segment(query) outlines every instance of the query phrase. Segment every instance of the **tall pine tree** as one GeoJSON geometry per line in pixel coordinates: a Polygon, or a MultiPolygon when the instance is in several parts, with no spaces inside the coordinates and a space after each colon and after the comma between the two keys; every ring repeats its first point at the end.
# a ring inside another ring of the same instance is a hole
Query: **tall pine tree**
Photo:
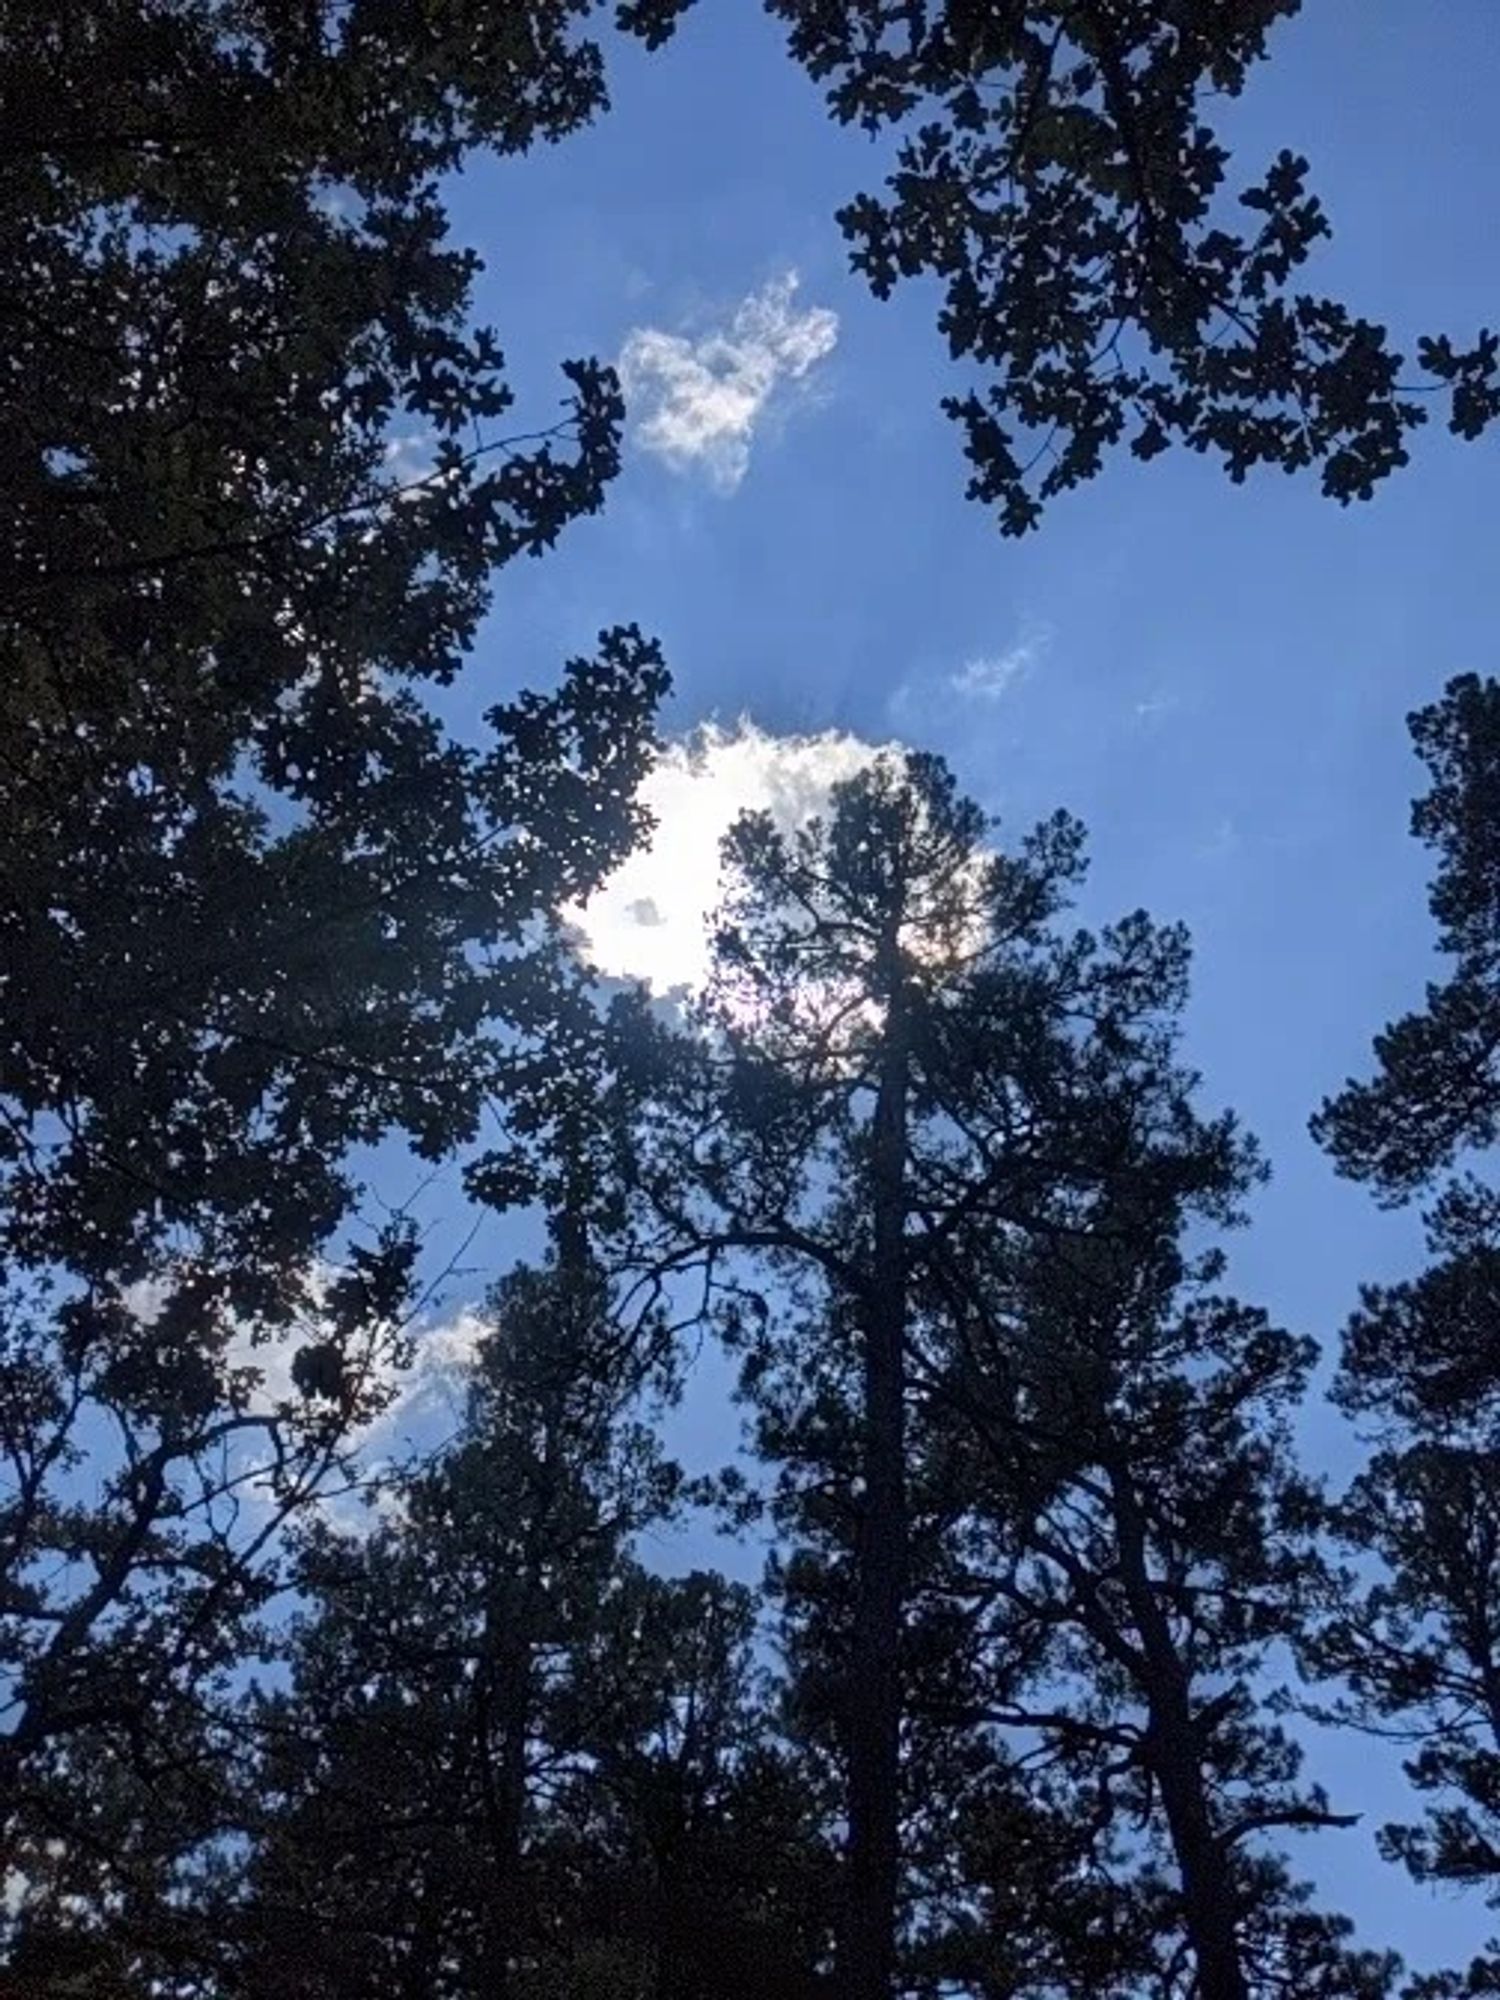
{"type": "MultiPolygon", "coordinates": [[[[904,1937],[916,1938],[929,1918],[917,1860],[936,1780],[913,1754],[925,1708],[1055,1730],[1063,1769],[1135,1743],[1130,1780],[1176,1871],[1175,1905],[1205,1993],[1231,2000],[1248,1991],[1245,1937],[1272,1900],[1239,1846],[1267,1827],[1326,1818],[1321,1801],[1294,1793],[1291,1751],[1258,1714],[1248,1681],[1268,1645],[1293,1627],[1307,1508],[1277,1425],[1309,1356],[1252,1312],[1206,1296],[1217,1264],[1192,1265],[1176,1241],[1188,1223],[1231,1219],[1257,1168],[1231,1120],[1199,1119],[1173,1048],[1188,962],[1183,936],[1134,915],[1098,939],[1055,922],[1082,868],[1079,828],[1058,818],[1005,856],[937,759],[889,756],[835,793],[827,819],[789,837],[758,816],[732,834],[715,980],[644,1165],[662,1264],[706,1263],[746,1354],[764,1451],[783,1468],[777,1508],[794,1549],[777,1574],[806,1696],[822,1714],[847,1780],[848,1850],[840,1979],[851,2000],[890,1994],[904,1937]],[[771,1305],[736,1296],[735,1253],[763,1258],[780,1293],[771,1305]],[[954,1611],[962,1595],[997,1612],[992,1658],[1012,1662],[987,1689],[984,1625],[954,1611]],[[1076,1713],[1051,1679],[1080,1688],[1076,1713]]],[[[1290,1920],[1263,1954],[1285,1949],[1290,1920]]]]}
{"type": "MultiPolygon", "coordinates": [[[[1313,1127],[1343,1173],[1368,1183],[1386,1205],[1425,1198],[1430,1266],[1410,1281],[1366,1287],[1346,1333],[1334,1398],[1374,1432],[1377,1451],[1336,1512],[1335,1526],[1358,1560],[1308,1652],[1313,1669],[1344,1681],[1334,1712],[1415,1745],[1405,1768],[1416,1789],[1430,1800],[1420,1821],[1386,1827],[1382,1845],[1419,1879],[1472,1884],[1500,1908],[1500,1196],[1493,1173],[1500,1109],[1500,684],[1469,675],[1451,681],[1440,700],[1410,717],[1409,727],[1431,783],[1412,811],[1412,830],[1437,857],[1430,905],[1449,970],[1427,987],[1424,1004],[1376,1036],[1374,1077],[1348,1083],[1316,1116],[1313,1127]]],[[[1451,1981],[1453,1990],[1493,1991],[1500,1980],[1500,1946],[1494,1959],[1451,1981]]]]}

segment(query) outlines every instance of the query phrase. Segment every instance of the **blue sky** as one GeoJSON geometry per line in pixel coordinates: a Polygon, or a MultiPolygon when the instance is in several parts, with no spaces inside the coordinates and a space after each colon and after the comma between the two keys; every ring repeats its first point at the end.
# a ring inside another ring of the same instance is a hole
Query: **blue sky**
{"type": "MultiPolygon", "coordinates": [[[[882,306],[849,274],[832,211],[882,172],[882,149],[834,127],[753,0],[703,0],[664,54],[620,53],[610,118],[547,156],[472,169],[452,193],[456,232],[486,259],[477,312],[501,332],[527,428],[557,400],[556,360],[577,352],[637,358],[637,427],[604,515],[571,530],[557,554],[502,577],[494,617],[451,706],[460,729],[520,680],[543,681],[604,624],[631,618],[663,637],[676,680],[668,729],[748,716],[771,737],[839,730],[875,743],[895,736],[947,753],[971,793],[1014,829],[1063,804],[1089,824],[1095,860],[1084,915],[1102,918],[1137,905],[1190,924],[1198,952],[1188,1043],[1211,1103],[1232,1103],[1264,1141],[1276,1173],[1235,1253],[1236,1284],[1294,1326],[1331,1343],[1361,1281],[1409,1270],[1420,1251],[1417,1227],[1337,1182],[1304,1130],[1318,1098],[1364,1064],[1372,1031],[1416,999],[1431,969],[1423,857],[1405,831],[1417,776],[1402,718],[1459,670],[1493,670],[1500,577],[1493,559],[1500,453],[1425,432],[1410,467],[1367,505],[1344,511],[1276,474],[1233,489],[1214,467],[1175,454],[1143,469],[1120,460],[1017,545],[964,498],[959,439],[936,405],[956,381],[920,286],[882,306]],[[697,344],[720,334],[741,395],[775,382],[754,424],[697,457],[663,457],[683,412],[662,414],[662,382],[727,355],[697,344]]],[[[1336,230],[1313,279],[1406,336],[1500,318],[1493,240],[1500,12],[1494,0],[1313,0],[1226,124],[1247,182],[1283,144],[1307,152],[1336,230]]],[[[1399,1798],[1367,1743],[1318,1744],[1315,1765],[1367,1824],[1306,1850],[1331,1898],[1419,1962],[1458,1955],[1486,1933],[1482,1910],[1416,1891],[1373,1856],[1372,1826],[1399,1798]]],[[[1349,1439],[1316,1411],[1305,1424],[1309,1457],[1334,1473],[1350,1464],[1349,1439]]]]}

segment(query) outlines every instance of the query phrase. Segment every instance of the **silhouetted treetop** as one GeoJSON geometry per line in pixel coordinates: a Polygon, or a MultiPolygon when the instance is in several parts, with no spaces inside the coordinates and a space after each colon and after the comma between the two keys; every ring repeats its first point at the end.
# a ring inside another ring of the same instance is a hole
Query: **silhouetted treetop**
{"type": "Polygon", "coordinates": [[[1432,782],[1412,808],[1411,830],[1437,857],[1429,905],[1439,927],[1438,948],[1454,962],[1447,979],[1429,984],[1424,1007],[1400,1018],[1375,1038],[1377,1073],[1369,1083],[1350,1082],[1319,1109],[1312,1129],[1346,1175],[1370,1182],[1384,1201],[1403,1202],[1424,1187],[1464,1149],[1489,1146],[1500,1136],[1500,762],[1500,683],[1470,674],[1450,680],[1440,701],[1413,713],[1407,726],[1432,782]]]}

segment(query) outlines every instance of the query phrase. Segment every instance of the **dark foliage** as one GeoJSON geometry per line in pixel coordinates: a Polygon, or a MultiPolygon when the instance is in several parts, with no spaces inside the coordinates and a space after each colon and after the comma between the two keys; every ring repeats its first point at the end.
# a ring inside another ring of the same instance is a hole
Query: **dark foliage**
{"type": "Polygon", "coordinates": [[[504,562],[549,547],[569,520],[596,508],[617,465],[622,405],[608,368],[570,361],[562,414],[530,441],[512,437],[500,346],[465,317],[474,257],[449,246],[435,179],[479,143],[513,153],[572,131],[604,102],[599,53],[574,33],[586,5],[266,7],[210,0],[173,8],[100,0],[49,22],[25,5],[0,14],[0,99],[7,105],[0,266],[6,328],[0,511],[10,567],[0,628],[0,982],[7,1026],[0,1076],[3,1247],[10,1260],[126,1279],[185,1245],[226,1270],[240,1306],[266,1309],[287,1268],[329,1234],[348,1204],[345,1151],[395,1126],[432,1158],[471,1131],[490,1080],[476,1026],[504,1009],[494,969],[535,918],[593,879],[626,845],[662,666],[633,628],[610,632],[553,692],[497,703],[481,744],[448,742],[420,695],[456,672],[504,562]]]}
{"type": "MultiPolygon", "coordinates": [[[[335,1243],[360,1194],[349,1155],[393,1131],[430,1161],[450,1153],[503,1091],[499,1049],[525,1033],[509,1000],[550,937],[557,904],[583,891],[629,846],[664,673],[656,647],[631,626],[611,631],[550,690],[498,700],[474,743],[448,739],[423,692],[457,672],[504,562],[547,549],[570,520],[597,508],[617,464],[622,407],[611,371],[585,359],[566,363],[562,410],[529,439],[515,436],[497,339],[467,322],[473,258],[449,245],[437,178],[479,144],[512,154],[573,131],[604,104],[600,55],[577,34],[587,5],[422,6],[92,0],[47,19],[25,5],[0,8],[5,167],[0,197],[6,575],[0,641],[0,1251],[9,1280],[0,1348],[0,1673],[0,1863],[66,1897],[139,1896],[154,1913],[180,1856],[221,1828],[240,1753],[230,1709],[288,1579],[285,1530],[339,1479],[402,1358],[416,1245],[400,1225],[377,1243],[335,1243]]],[[[40,1947],[33,1924],[15,1947],[27,1967],[40,1947]]]]}
{"type": "Polygon", "coordinates": [[[261,1748],[245,1792],[255,1862],[247,1874],[207,1858],[222,1979],[234,1993],[318,1996],[648,1994],[691,2000],[758,1991],[767,1976],[795,1996],[819,1940],[817,1820],[788,1755],[774,1746],[750,1653],[755,1611],[750,1592],[701,1572],[673,1581],[650,1575],[631,1554],[634,1538],[673,1513],[681,1481],[652,1438],[649,1365],[620,1340],[596,1275],[559,1269],[518,1274],[496,1294],[460,1438],[433,1468],[401,1488],[399,1513],[364,1537],[321,1531],[309,1538],[303,1576],[311,1601],[292,1638],[290,1688],[256,1703],[248,1719],[261,1748]]]}
{"type": "MultiPolygon", "coordinates": [[[[1333,1526],[1357,1563],[1336,1589],[1303,1651],[1312,1672],[1342,1685],[1330,1704],[1334,1714],[1412,1745],[1406,1768],[1415,1789],[1431,1800],[1421,1822],[1384,1828],[1382,1847],[1419,1879],[1471,1885],[1500,1904],[1500,1199],[1490,1184],[1500,1111],[1495,1051],[1500,1036],[1500,685],[1464,675],[1409,723],[1431,784],[1412,812],[1412,829],[1438,861],[1430,903],[1451,973],[1427,988],[1426,1005],[1376,1036],[1376,1074],[1325,1103],[1313,1126],[1343,1172],[1369,1183],[1387,1204],[1432,1195],[1426,1219],[1431,1265],[1410,1281],[1366,1288],[1346,1331],[1335,1398],[1375,1430],[1379,1450],[1333,1514],[1333,1526]]],[[[1432,1992],[1490,1992],[1493,1973],[1481,1963],[1432,1992]]]]}
{"type": "MultiPolygon", "coordinates": [[[[1215,117],[1215,101],[1239,95],[1299,0],[766,0],[836,120],[894,140],[895,161],[881,192],[861,191],[837,215],[855,268],[882,299],[908,279],[933,278],[942,289],[938,330],[976,385],[945,399],[972,466],[968,494],[996,510],[1002,533],[1019,536],[1038,525],[1048,501],[1095,475],[1116,447],[1148,461],[1176,444],[1216,458],[1235,482],[1260,466],[1318,473],[1323,492],[1343,503],[1366,498],[1408,458],[1410,438],[1436,398],[1454,435],[1475,439],[1500,415],[1500,335],[1484,328],[1467,345],[1444,335],[1419,338],[1413,366],[1385,327],[1340,300],[1297,287],[1294,279],[1331,228],[1304,157],[1287,150],[1239,186],[1215,117]]],[[[658,36],[692,0],[661,0],[649,13],[658,36]]]]}
{"type": "MultiPolygon", "coordinates": [[[[1187,942],[1137,913],[1097,938],[1063,927],[1083,836],[1061,815],[1007,853],[935,757],[885,757],[796,837],[760,816],[735,829],[712,989],[686,1024],[628,994],[604,1003],[560,918],[630,847],[666,671],[654,642],[622,624],[544,691],[510,691],[461,742],[438,719],[504,569],[598,509],[619,464],[624,405],[606,364],[566,359],[553,409],[517,412],[497,334],[468,318],[475,259],[449,241],[442,182],[478,148],[509,157],[578,132],[607,106],[596,0],[83,0],[52,12],[0,0],[0,583],[0,1984],[74,2000],[615,2000],[949,2000],[1380,2000],[1394,1974],[1292,1877],[1279,1838],[1337,1823],[1265,1698],[1272,1649],[1297,1644],[1356,1722],[1409,1729],[1427,1818],[1382,1837],[1418,1877],[1500,1883],[1497,1197],[1469,1174],[1435,1200],[1432,1270],[1367,1294],[1346,1339],[1340,1399],[1384,1427],[1380,1454],[1329,1518],[1360,1566],[1330,1569],[1288,1432],[1313,1349],[1226,1295],[1207,1231],[1233,1224],[1260,1167],[1232,1118],[1203,1118],[1176,1049],[1187,942]],[[545,1213],[553,1250],[491,1293],[457,1431],[418,1464],[374,1469],[362,1447],[408,1363],[423,1295],[418,1234],[404,1216],[362,1234],[357,1154],[390,1136],[433,1163],[472,1149],[483,1112],[500,1117],[465,1177],[479,1201],[545,1213]],[[686,1482],[659,1443],[692,1329],[738,1354],[757,1470],[686,1482]],[[652,1537],[712,1499],[729,1531],[776,1527],[765,1588],[651,1567],[652,1537]]],[[[839,218],[873,291],[936,276],[975,495],[1015,534],[1120,446],[1317,471],[1330,496],[1363,498],[1400,463],[1423,412],[1384,329],[1294,284],[1329,223],[1289,153],[1237,199],[1206,107],[1241,89],[1294,0],[769,0],[835,118],[895,140],[895,172],[839,218]]],[[[1434,781],[1414,823],[1440,859],[1432,906],[1455,969],[1318,1121],[1342,1168],[1405,1200],[1497,1138],[1500,690],[1469,677],[1412,723],[1434,781]]],[[[1500,411],[1496,338],[1418,347],[1456,433],[1476,437],[1500,411]]],[[[692,0],[622,0],[615,27],[659,46],[692,0]]],[[[1416,1984],[1412,2000],[1497,1990],[1484,1962],[1416,1984]]]]}

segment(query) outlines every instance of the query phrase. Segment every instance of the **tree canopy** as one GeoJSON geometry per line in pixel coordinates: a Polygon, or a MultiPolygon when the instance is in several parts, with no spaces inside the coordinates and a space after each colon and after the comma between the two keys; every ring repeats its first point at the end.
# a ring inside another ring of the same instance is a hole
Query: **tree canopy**
{"type": "Polygon", "coordinates": [[[1317,474],[1322,492],[1344,504],[1368,497],[1408,456],[1434,400],[1455,435],[1475,439],[1500,415],[1500,334],[1422,332],[1411,360],[1359,305],[1298,288],[1297,277],[1333,227],[1301,155],[1285,147],[1267,165],[1240,170],[1215,125],[1215,101],[1239,96],[1301,0],[883,0],[766,0],[836,120],[895,140],[895,160],[880,192],[860,191],[837,214],[854,265],[881,299],[906,280],[934,278],[943,293],[937,329],[973,384],[944,398],[970,461],[969,496],[995,509],[1002,533],[1019,536],[1038,526],[1048,501],[1096,475],[1116,447],[1148,461],[1176,444],[1217,459],[1235,482],[1260,466],[1317,474]]]}

